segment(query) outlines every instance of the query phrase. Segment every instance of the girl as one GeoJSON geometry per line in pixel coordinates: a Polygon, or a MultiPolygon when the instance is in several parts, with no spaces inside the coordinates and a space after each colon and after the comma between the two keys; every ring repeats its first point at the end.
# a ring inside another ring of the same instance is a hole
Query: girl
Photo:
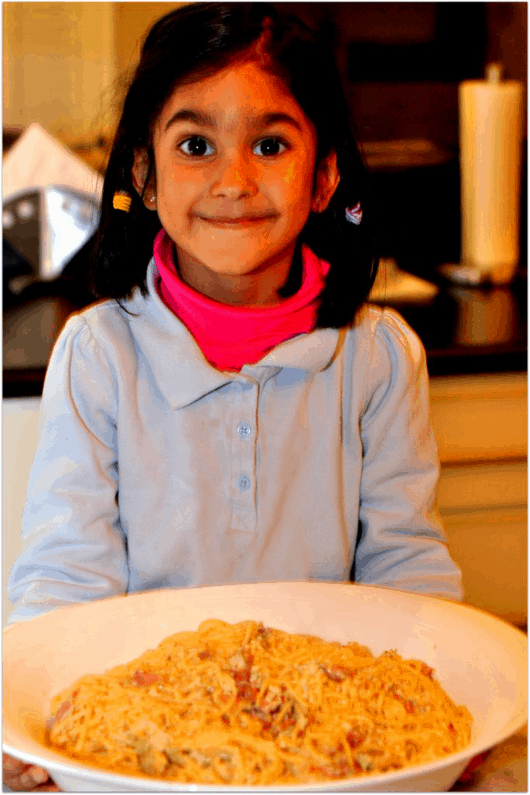
{"type": "Polygon", "coordinates": [[[67,604],[147,589],[243,581],[305,579],[348,580],[460,599],[460,579],[432,510],[437,471],[434,440],[428,424],[428,396],[424,354],[420,342],[396,313],[363,305],[374,278],[372,213],[361,159],[354,142],[339,79],[332,60],[306,28],[265,4],[196,3],[174,10],[154,25],[143,46],[140,63],[128,92],[105,179],[94,284],[99,296],[108,298],[70,319],[53,351],[42,399],[40,439],[30,480],[23,526],[25,548],[9,577],[15,621],[67,604]]]}
{"type": "MultiPolygon", "coordinates": [[[[428,391],[424,352],[418,339],[397,313],[364,305],[375,276],[373,215],[362,161],[353,138],[349,114],[333,59],[308,29],[266,4],[193,3],[171,12],[155,24],[144,43],[139,64],[127,94],[105,180],[93,284],[98,296],[105,299],[70,319],[54,348],[43,392],[40,433],[23,522],[24,548],[8,582],[15,622],[72,603],[148,589],[249,581],[318,579],[366,583],[457,599],[462,597],[460,574],[450,557],[432,505],[438,472],[435,445],[428,420],[428,391]]],[[[20,771],[12,761],[11,781],[19,787],[20,771]]]]}
{"type": "Polygon", "coordinates": [[[53,350],[43,394],[40,433],[23,522],[25,547],[8,581],[17,621],[63,605],[146,589],[197,586],[238,581],[319,579],[360,582],[460,599],[460,574],[450,558],[432,508],[437,471],[435,443],[429,427],[426,367],[421,343],[396,313],[363,305],[374,278],[372,212],[363,169],[333,61],[308,29],[264,4],[193,3],[173,11],[153,25],[126,98],[105,180],[94,286],[104,300],[70,319],[53,350]]]}

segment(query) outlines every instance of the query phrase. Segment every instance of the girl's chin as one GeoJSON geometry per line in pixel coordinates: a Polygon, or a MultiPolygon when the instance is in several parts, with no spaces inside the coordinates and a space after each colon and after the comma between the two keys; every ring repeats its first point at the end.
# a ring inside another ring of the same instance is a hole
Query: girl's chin
{"type": "MultiPolygon", "coordinates": [[[[196,263],[200,263],[201,267],[220,277],[234,277],[257,276],[262,275],[271,269],[278,269],[285,257],[278,257],[277,252],[273,251],[269,253],[263,251],[263,246],[258,250],[251,252],[243,252],[240,247],[232,249],[221,248],[202,253],[194,258],[196,263]]],[[[287,258],[286,271],[290,266],[290,259],[287,258]]]]}
{"type": "Polygon", "coordinates": [[[267,270],[266,264],[260,267],[259,263],[255,265],[251,264],[247,266],[242,266],[234,267],[234,263],[232,262],[224,267],[218,263],[213,267],[204,266],[209,272],[213,280],[218,279],[221,281],[226,281],[247,279],[253,277],[262,277],[267,270]]]}

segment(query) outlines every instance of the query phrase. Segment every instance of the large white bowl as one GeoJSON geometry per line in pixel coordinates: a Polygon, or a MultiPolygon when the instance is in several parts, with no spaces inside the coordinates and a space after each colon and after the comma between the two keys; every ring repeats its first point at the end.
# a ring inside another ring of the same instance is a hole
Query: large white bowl
{"type": "MultiPolygon", "coordinates": [[[[252,791],[253,787],[218,787],[172,783],[163,780],[117,775],[68,759],[45,746],[44,735],[51,697],[84,674],[103,671],[133,659],[171,634],[184,629],[194,630],[205,618],[217,618],[232,622],[254,619],[287,631],[306,633],[341,642],[353,640],[370,647],[376,655],[393,648],[404,657],[422,659],[435,669],[437,678],[457,704],[465,704],[474,716],[473,742],[467,749],[439,761],[381,775],[304,785],[304,792],[338,791],[375,792],[424,792],[448,790],[471,758],[518,731],[526,720],[527,686],[526,635],[490,614],[449,601],[360,585],[305,582],[233,585],[147,592],[65,608],[4,629],[4,751],[26,761],[45,766],[63,791],[92,792],[135,792],[158,791],[189,792],[252,791]]],[[[266,792],[303,791],[298,787],[268,787],[266,792]]]]}

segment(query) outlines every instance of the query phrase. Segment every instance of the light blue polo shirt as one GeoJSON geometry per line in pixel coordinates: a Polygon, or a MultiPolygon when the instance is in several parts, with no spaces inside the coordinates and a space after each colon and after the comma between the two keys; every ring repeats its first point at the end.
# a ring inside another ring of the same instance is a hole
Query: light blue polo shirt
{"type": "Polygon", "coordinates": [[[189,331],[160,300],[153,285],[154,262],[150,262],[147,297],[138,291],[122,308],[113,300],[93,305],[69,320],[54,348],[44,386],[38,446],[30,478],[23,521],[24,549],[9,578],[9,596],[16,605],[10,621],[25,619],[60,606],[147,589],[200,586],[220,583],[317,579],[347,582],[353,567],[355,581],[457,599],[462,598],[461,574],[449,555],[434,504],[438,470],[436,447],[429,421],[429,395],[424,350],[418,338],[396,312],[366,305],[353,328],[315,330],[279,345],[256,364],[244,366],[239,373],[218,371],[208,363],[189,331]]]}

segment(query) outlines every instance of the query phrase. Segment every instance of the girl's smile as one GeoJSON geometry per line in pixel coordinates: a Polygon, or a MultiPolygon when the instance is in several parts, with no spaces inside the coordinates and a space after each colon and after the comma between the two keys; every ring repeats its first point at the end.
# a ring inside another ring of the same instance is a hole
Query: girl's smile
{"type": "MultiPolygon", "coordinates": [[[[179,274],[188,285],[211,298],[227,303],[260,305],[279,301],[278,291],[286,281],[298,238],[311,212],[325,209],[338,182],[334,157],[319,167],[315,178],[316,154],[316,133],[313,125],[283,84],[252,59],[233,64],[209,77],[178,87],[163,108],[154,131],[153,142],[156,175],[147,187],[144,200],[147,207],[157,210],[161,223],[175,244],[179,274]]],[[[136,185],[141,187],[145,178],[145,153],[137,152],[133,172],[136,185]]]]}
{"type": "Polygon", "coordinates": [[[237,217],[228,216],[210,217],[202,217],[203,220],[219,228],[244,228],[269,221],[273,220],[275,216],[271,214],[267,215],[245,215],[237,217]]]}

